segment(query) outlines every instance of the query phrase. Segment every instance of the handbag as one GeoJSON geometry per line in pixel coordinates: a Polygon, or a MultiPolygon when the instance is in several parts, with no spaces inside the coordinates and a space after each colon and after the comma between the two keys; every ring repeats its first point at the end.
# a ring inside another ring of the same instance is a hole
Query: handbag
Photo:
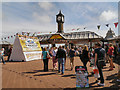
{"type": "Polygon", "coordinates": [[[100,78],[99,72],[97,67],[95,65],[93,68],[94,77],[96,78],[100,78]]]}
{"type": "Polygon", "coordinates": [[[47,53],[47,57],[45,58],[50,59],[50,55],[47,53]]]}

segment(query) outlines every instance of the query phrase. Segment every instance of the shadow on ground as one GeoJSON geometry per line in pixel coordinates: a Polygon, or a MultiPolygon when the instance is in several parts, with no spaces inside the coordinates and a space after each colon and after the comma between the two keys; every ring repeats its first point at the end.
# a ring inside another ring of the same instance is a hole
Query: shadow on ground
{"type": "Polygon", "coordinates": [[[33,75],[34,76],[44,76],[56,74],[57,73],[45,73],[47,74],[43,74],[33,75]]]}

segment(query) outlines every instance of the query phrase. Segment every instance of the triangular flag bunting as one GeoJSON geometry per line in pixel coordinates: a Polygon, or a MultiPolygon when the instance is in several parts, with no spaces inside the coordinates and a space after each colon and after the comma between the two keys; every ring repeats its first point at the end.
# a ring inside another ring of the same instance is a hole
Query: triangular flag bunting
{"type": "Polygon", "coordinates": [[[107,27],[109,27],[109,24],[106,24],[107,27]]]}
{"type": "Polygon", "coordinates": [[[77,28],[78,31],[80,28],[77,28]]]}
{"type": "Polygon", "coordinates": [[[72,29],[72,31],[74,30],[76,29],[72,29]]]}
{"type": "Polygon", "coordinates": [[[98,25],[97,28],[100,29],[100,25],[98,25]]]}
{"type": "Polygon", "coordinates": [[[114,23],[115,27],[116,28],[117,28],[118,22],[114,23]]]}
{"type": "Polygon", "coordinates": [[[86,29],[86,27],[83,28],[86,29]]]}

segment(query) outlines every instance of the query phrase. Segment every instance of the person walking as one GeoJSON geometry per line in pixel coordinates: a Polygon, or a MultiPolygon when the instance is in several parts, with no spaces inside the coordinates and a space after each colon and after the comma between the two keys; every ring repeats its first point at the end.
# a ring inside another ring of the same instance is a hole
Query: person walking
{"type": "Polygon", "coordinates": [[[66,62],[67,52],[64,45],[63,47],[62,45],[62,49],[66,52],[65,63],[64,61],[65,68],[66,70],[66,62]]]}
{"type": "Polygon", "coordinates": [[[114,69],[112,68],[116,68],[115,67],[113,63],[113,58],[114,48],[111,42],[109,45],[108,53],[107,51],[107,53],[109,57],[110,67],[109,71],[110,69],[110,71],[114,69]]]}
{"type": "Polygon", "coordinates": [[[117,59],[118,69],[117,81],[120,82],[120,43],[118,49],[118,54],[116,58],[117,59]]]}
{"type": "Polygon", "coordinates": [[[103,86],[104,86],[104,80],[101,64],[100,66],[100,61],[103,60],[104,60],[105,55],[105,51],[102,47],[101,49],[101,44],[100,43],[96,43],[95,45],[97,48],[95,50],[95,68],[97,66],[100,76],[101,77],[97,79],[100,80],[100,84],[99,82],[98,85],[103,86]],[[104,51],[104,52],[103,53],[103,51],[104,51]]]}
{"type": "Polygon", "coordinates": [[[72,46],[69,52],[70,60],[70,64],[71,70],[73,70],[74,64],[74,56],[76,55],[75,51],[73,47],[72,46]]]}
{"type": "Polygon", "coordinates": [[[87,67],[86,66],[88,61],[90,61],[90,54],[89,54],[87,45],[85,45],[82,51],[82,56],[81,60],[83,64],[86,71],[87,71],[87,67]]]}
{"type": "Polygon", "coordinates": [[[66,52],[62,49],[62,46],[59,46],[56,56],[56,57],[58,60],[58,72],[59,74],[61,70],[63,72],[60,74],[64,74],[64,64],[66,56],[66,52]],[[62,70],[61,68],[62,65],[62,70]]]}
{"type": "Polygon", "coordinates": [[[46,57],[50,55],[49,54],[46,48],[43,48],[42,55],[43,57],[44,69],[45,72],[48,71],[48,63],[49,59],[46,57]]]}
{"type": "Polygon", "coordinates": [[[114,61],[116,61],[117,54],[118,50],[116,45],[112,46],[114,47],[114,61]]]}
{"type": "Polygon", "coordinates": [[[54,47],[52,51],[52,55],[53,63],[53,72],[56,68],[57,70],[57,59],[56,59],[57,47],[54,47]]]}
{"type": "Polygon", "coordinates": [[[4,49],[3,47],[0,51],[0,61],[2,58],[2,63],[5,64],[4,57],[3,59],[4,53],[4,49]]]}
{"type": "Polygon", "coordinates": [[[109,59],[109,57],[107,53],[109,48],[107,44],[105,47],[106,57],[105,55],[106,59],[105,57],[106,63],[108,63],[109,59]]]}
{"type": "Polygon", "coordinates": [[[10,56],[12,52],[12,47],[10,47],[10,49],[8,51],[8,60],[7,60],[9,63],[10,56]]]}

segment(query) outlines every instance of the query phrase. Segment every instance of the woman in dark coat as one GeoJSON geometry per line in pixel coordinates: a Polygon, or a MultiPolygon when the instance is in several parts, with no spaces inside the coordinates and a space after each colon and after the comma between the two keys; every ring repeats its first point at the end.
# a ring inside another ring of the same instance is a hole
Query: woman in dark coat
{"type": "Polygon", "coordinates": [[[87,45],[85,45],[82,51],[81,60],[83,64],[86,71],[87,71],[87,66],[86,66],[88,61],[90,61],[90,54],[89,54],[87,45]]]}

